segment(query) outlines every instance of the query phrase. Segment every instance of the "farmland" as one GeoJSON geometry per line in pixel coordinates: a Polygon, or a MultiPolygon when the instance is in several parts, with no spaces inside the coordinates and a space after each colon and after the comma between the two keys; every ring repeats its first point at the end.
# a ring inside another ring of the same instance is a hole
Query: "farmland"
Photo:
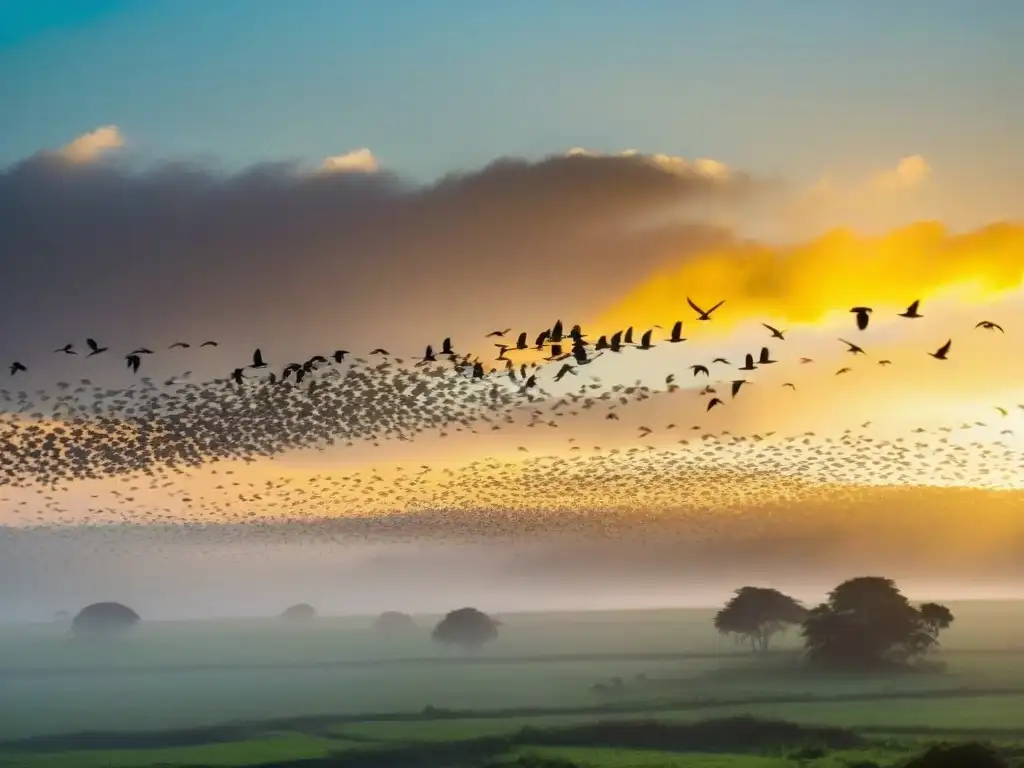
{"type": "MultiPolygon", "coordinates": [[[[130,638],[101,644],[70,643],[59,625],[10,626],[0,630],[0,766],[36,766],[271,765],[343,754],[363,762],[371,752],[385,761],[389,750],[444,749],[446,745],[477,745],[490,760],[538,753],[593,765],[734,765],[720,750],[660,749],[644,743],[641,755],[627,745],[564,743],[572,732],[598,721],[656,721],[683,731],[701,721],[742,716],[785,720],[809,728],[833,725],[872,742],[841,754],[872,753],[877,764],[889,764],[907,751],[932,740],[980,738],[1011,744],[1024,739],[1024,605],[1009,603],[953,603],[957,618],[931,671],[882,676],[810,675],[799,663],[796,637],[783,638],[767,659],[756,659],[712,631],[709,610],[678,610],[506,615],[498,642],[469,658],[431,644],[428,632],[438,617],[418,616],[416,633],[382,638],[371,629],[372,618],[322,618],[310,627],[285,627],[274,621],[143,623],[130,638]]],[[[793,765],[787,752],[774,748],[734,757],[743,766],[793,765]]],[[[838,750],[820,759],[837,760],[838,750]]]]}

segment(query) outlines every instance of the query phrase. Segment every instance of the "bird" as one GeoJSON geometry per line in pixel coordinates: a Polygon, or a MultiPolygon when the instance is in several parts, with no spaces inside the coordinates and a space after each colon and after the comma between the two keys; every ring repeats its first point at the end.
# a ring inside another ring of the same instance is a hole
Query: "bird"
{"type": "Polygon", "coordinates": [[[137,373],[141,363],[141,357],[137,354],[130,354],[125,356],[126,362],[126,366],[131,369],[132,369],[133,373],[137,373]]]}
{"type": "Polygon", "coordinates": [[[848,310],[856,315],[856,322],[858,329],[864,331],[868,326],[870,313],[874,312],[872,308],[859,306],[848,310]]]}
{"type": "Polygon", "coordinates": [[[382,348],[377,348],[368,353],[371,355],[385,355],[385,356],[389,355],[388,351],[382,348]]]}
{"type": "Polygon", "coordinates": [[[250,367],[256,369],[263,368],[267,366],[263,359],[261,351],[258,347],[253,353],[253,361],[250,367]]]}
{"type": "Polygon", "coordinates": [[[340,349],[334,352],[332,356],[336,364],[337,363],[341,363],[349,352],[348,350],[340,349]]]}
{"type": "Polygon", "coordinates": [[[892,364],[890,360],[886,359],[881,359],[883,360],[879,360],[877,364],[880,366],[887,366],[892,364]]]}
{"type": "Polygon", "coordinates": [[[681,320],[677,320],[672,327],[670,339],[668,341],[671,343],[677,343],[685,341],[687,340],[681,336],[683,324],[681,320]]]}
{"type": "Polygon", "coordinates": [[[766,323],[761,323],[763,327],[769,330],[774,338],[777,338],[784,341],[784,334],[787,331],[781,331],[766,323]]]}
{"type": "Polygon", "coordinates": [[[916,300],[911,303],[905,312],[899,314],[898,316],[906,318],[914,319],[924,317],[918,313],[918,311],[920,300],[916,300]]]}
{"type": "Polygon", "coordinates": [[[838,370],[837,370],[835,375],[839,375],[851,372],[852,369],[848,367],[844,367],[838,370]]]}
{"type": "Polygon", "coordinates": [[[199,347],[218,347],[218,342],[211,340],[207,340],[202,343],[199,347]]]}
{"type": "Polygon", "coordinates": [[[731,393],[732,397],[736,397],[739,392],[741,388],[747,382],[744,378],[739,380],[733,380],[731,383],[731,393]]]}
{"type": "Polygon", "coordinates": [[[806,357],[801,357],[800,359],[800,363],[803,364],[808,364],[814,362],[812,358],[806,357]]]}
{"type": "Polygon", "coordinates": [[[745,365],[740,367],[739,366],[739,370],[755,370],[756,366],[754,362],[753,355],[749,353],[745,355],[745,365]]]}
{"type": "Polygon", "coordinates": [[[947,355],[951,346],[951,338],[936,351],[927,353],[936,359],[941,360],[947,360],[947,355]]]}
{"type": "Polygon", "coordinates": [[[866,354],[862,348],[855,344],[851,342],[847,341],[843,339],[838,339],[849,347],[847,351],[855,355],[858,354],[866,354]]]}
{"type": "Polygon", "coordinates": [[[784,387],[788,387],[794,390],[796,390],[796,388],[794,384],[790,382],[786,382],[781,385],[784,387]]]}
{"type": "Polygon", "coordinates": [[[237,384],[241,384],[244,378],[244,368],[235,368],[232,373],[231,377],[237,384]]]}
{"type": "Polygon", "coordinates": [[[27,368],[21,363],[15,360],[10,366],[10,375],[13,376],[19,372],[27,372],[27,368]]]}
{"type": "Polygon", "coordinates": [[[191,347],[190,343],[184,342],[179,341],[171,344],[168,348],[169,349],[179,348],[183,349],[187,349],[191,347]]]}
{"type": "Polygon", "coordinates": [[[975,329],[980,328],[988,330],[997,330],[1001,332],[1001,333],[1005,333],[1004,329],[998,324],[987,320],[984,320],[976,324],[975,329]]]}
{"type": "Polygon", "coordinates": [[[567,374],[576,375],[574,368],[571,364],[565,362],[556,374],[554,378],[555,381],[560,381],[567,374]]]}
{"type": "Polygon", "coordinates": [[[705,411],[709,411],[716,406],[722,405],[722,401],[717,397],[713,397],[709,401],[705,411]]]}
{"type": "Polygon", "coordinates": [[[768,347],[762,347],[760,351],[760,356],[758,362],[759,365],[773,364],[778,361],[770,359],[770,353],[768,347]]]}
{"type": "Polygon", "coordinates": [[[503,337],[513,329],[507,328],[503,330],[495,330],[491,332],[486,335],[487,338],[496,337],[503,337]]]}
{"type": "Polygon", "coordinates": [[[64,346],[64,347],[54,350],[55,353],[76,354],[78,353],[73,350],[73,344],[69,343],[64,346]]]}
{"type": "Polygon", "coordinates": [[[695,364],[690,366],[694,376],[702,373],[706,376],[709,376],[709,370],[706,366],[699,364],[695,364]]]}
{"type": "Polygon", "coordinates": [[[719,302],[706,311],[702,309],[692,301],[691,297],[687,297],[687,304],[699,315],[698,320],[703,321],[711,321],[711,314],[717,309],[724,304],[724,300],[719,301],[719,302]]]}
{"type": "Polygon", "coordinates": [[[92,356],[100,354],[103,352],[107,351],[108,347],[100,347],[96,341],[91,338],[87,338],[86,342],[90,349],[91,350],[88,356],[92,356]]]}

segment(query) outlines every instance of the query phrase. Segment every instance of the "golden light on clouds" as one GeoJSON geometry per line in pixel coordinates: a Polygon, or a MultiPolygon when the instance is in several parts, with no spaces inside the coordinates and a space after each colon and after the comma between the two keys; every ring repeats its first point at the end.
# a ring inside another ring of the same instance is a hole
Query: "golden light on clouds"
{"type": "Polygon", "coordinates": [[[90,163],[109,150],[123,148],[125,140],[118,126],[112,124],[99,127],[92,131],[81,135],[56,152],[61,157],[73,163],[90,163]]]}
{"type": "Polygon", "coordinates": [[[939,222],[920,222],[881,236],[864,236],[841,228],[802,244],[782,246],[750,242],[704,253],[658,270],[634,288],[595,321],[602,330],[629,325],[671,324],[677,319],[696,319],[685,307],[685,298],[690,295],[700,306],[710,306],[723,298],[728,303],[709,326],[725,331],[740,321],[771,318],[794,324],[815,324],[831,313],[858,305],[904,307],[916,298],[927,299],[954,291],[961,300],[980,302],[1020,287],[1024,276],[1024,226],[1011,223],[993,225],[964,234],[952,234],[939,222]]]}

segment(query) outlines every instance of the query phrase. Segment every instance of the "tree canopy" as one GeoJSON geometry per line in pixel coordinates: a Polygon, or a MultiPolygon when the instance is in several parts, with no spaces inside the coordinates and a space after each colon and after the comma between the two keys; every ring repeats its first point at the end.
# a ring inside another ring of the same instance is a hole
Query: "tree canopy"
{"type": "Polygon", "coordinates": [[[417,627],[416,623],[410,615],[397,611],[385,611],[374,621],[374,629],[379,632],[384,633],[404,633],[414,631],[417,627]]]}
{"type": "Polygon", "coordinates": [[[803,625],[803,635],[808,656],[813,661],[835,666],[863,668],[888,663],[904,663],[937,647],[939,633],[951,625],[954,618],[948,607],[935,603],[926,603],[918,607],[913,606],[892,580],[874,575],[846,580],[829,593],[828,600],[810,611],[803,625]]]}
{"type": "Polygon", "coordinates": [[[434,641],[459,647],[468,651],[477,651],[485,644],[497,638],[498,634],[496,622],[486,614],[474,608],[467,607],[449,612],[434,628],[432,635],[434,641]]]}
{"type": "Polygon", "coordinates": [[[313,606],[305,603],[300,603],[289,607],[284,610],[280,616],[281,619],[288,622],[301,623],[309,622],[316,618],[317,612],[313,606]]]}
{"type": "Polygon", "coordinates": [[[754,651],[763,652],[768,649],[772,637],[790,625],[801,623],[807,614],[806,609],[795,599],[775,589],[747,586],[737,589],[730,601],[714,616],[714,625],[720,634],[747,640],[754,651]]]}
{"type": "Polygon", "coordinates": [[[76,637],[118,634],[131,628],[141,620],[140,616],[130,608],[117,602],[98,602],[85,607],[73,618],[71,630],[76,637]]]}

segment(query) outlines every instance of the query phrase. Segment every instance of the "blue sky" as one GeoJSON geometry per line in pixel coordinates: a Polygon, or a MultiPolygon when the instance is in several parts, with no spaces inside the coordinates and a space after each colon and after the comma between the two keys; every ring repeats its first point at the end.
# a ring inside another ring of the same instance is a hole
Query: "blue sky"
{"type": "Polygon", "coordinates": [[[1007,0],[922,0],[882,1],[680,0],[518,0],[377,0],[0,0],[0,167],[105,124],[117,124],[140,155],[212,157],[232,168],[260,160],[296,159],[310,162],[366,145],[388,166],[422,179],[481,164],[501,155],[551,153],[577,145],[613,151],[628,148],[714,158],[755,172],[807,176],[870,165],[890,165],[903,155],[923,153],[934,167],[961,174],[1023,169],[1018,137],[1024,134],[1024,3],[1007,0]]]}

